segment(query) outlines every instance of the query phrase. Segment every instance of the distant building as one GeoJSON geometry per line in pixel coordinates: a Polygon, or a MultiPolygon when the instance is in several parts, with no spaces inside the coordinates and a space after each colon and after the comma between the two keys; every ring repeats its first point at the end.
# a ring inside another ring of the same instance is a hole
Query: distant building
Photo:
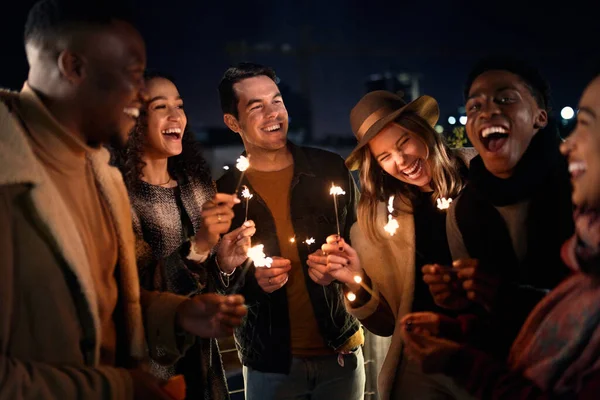
{"type": "Polygon", "coordinates": [[[387,72],[383,73],[379,73],[371,74],[365,84],[367,93],[378,90],[387,90],[398,94],[402,94],[403,99],[408,102],[413,100],[420,96],[419,80],[420,76],[419,74],[409,73],[396,73],[387,72]]]}

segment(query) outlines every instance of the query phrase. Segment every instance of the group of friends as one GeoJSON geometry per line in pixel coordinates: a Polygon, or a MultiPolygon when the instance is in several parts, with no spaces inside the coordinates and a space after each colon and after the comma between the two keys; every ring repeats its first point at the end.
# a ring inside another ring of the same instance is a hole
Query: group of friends
{"type": "Polygon", "coordinates": [[[145,44],[127,12],[109,1],[41,0],[31,8],[23,35],[30,72],[21,92],[0,91],[0,399],[229,399],[227,383],[216,338],[234,335],[243,370],[246,399],[365,399],[364,348],[384,348],[377,382],[380,399],[501,399],[597,398],[600,382],[600,76],[593,77],[581,96],[575,129],[566,139],[561,138],[550,112],[549,86],[535,68],[507,57],[484,58],[472,69],[465,84],[466,132],[473,147],[452,150],[434,128],[440,115],[436,99],[425,95],[409,102],[389,91],[373,91],[361,98],[350,112],[350,125],[358,143],[346,160],[329,151],[296,145],[287,140],[288,114],[272,68],[245,62],[226,70],[217,88],[225,125],[241,137],[250,166],[245,172],[232,167],[215,183],[200,147],[189,130],[183,101],[174,77],[146,70],[145,44]],[[254,266],[247,253],[257,243],[272,259],[269,267],[254,266]],[[252,201],[239,201],[240,186],[252,193],[252,201]],[[345,194],[332,197],[328,189],[334,184],[345,194]],[[359,190],[350,172],[359,170],[359,190]]]}

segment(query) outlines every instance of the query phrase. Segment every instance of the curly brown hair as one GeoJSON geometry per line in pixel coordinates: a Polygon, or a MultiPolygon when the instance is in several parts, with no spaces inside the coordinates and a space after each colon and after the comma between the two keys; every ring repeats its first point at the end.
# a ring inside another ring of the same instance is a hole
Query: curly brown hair
{"type": "MultiPolygon", "coordinates": [[[[129,190],[137,189],[141,181],[145,164],[142,158],[144,146],[146,140],[147,120],[147,109],[145,105],[140,112],[140,116],[125,146],[118,151],[114,151],[113,156],[114,164],[120,169],[126,185],[129,190]]],[[[210,168],[203,155],[201,144],[194,138],[194,134],[190,130],[187,125],[182,138],[182,151],[179,155],[168,158],[167,167],[170,175],[181,184],[189,179],[194,179],[210,183],[212,179],[210,168]]],[[[174,80],[166,74],[155,72],[148,72],[145,76],[146,83],[155,78],[167,79],[176,85],[174,80]]]]}

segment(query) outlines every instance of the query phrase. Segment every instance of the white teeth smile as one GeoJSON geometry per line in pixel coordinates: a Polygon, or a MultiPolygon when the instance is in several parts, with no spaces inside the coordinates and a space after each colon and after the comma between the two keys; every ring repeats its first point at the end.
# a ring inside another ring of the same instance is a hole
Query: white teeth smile
{"type": "Polygon", "coordinates": [[[587,168],[584,162],[570,162],[568,166],[568,169],[570,173],[581,172],[585,172],[587,168]]]}
{"type": "Polygon", "coordinates": [[[264,130],[270,132],[280,129],[280,124],[275,124],[277,125],[268,126],[270,127],[265,127],[264,130]]]}
{"type": "Polygon", "coordinates": [[[124,113],[134,118],[138,118],[140,114],[140,112],[139,108],[133,107],[127,107],[123,109],[123,111],[124,113]]]}
{"type": "Polygon", "coordinates": [[[487,138],[489,136],[494,133],[497,133],[508,134],[508,132],[505,128],[498,126],[491,126],[493,127],[489,127],[482,130],[481,134],[483,138],[487,138]]]}
{"type": "Polygon", "coordinates": [[[179,128],[171,128],[169,129],[164,130],[160,133],[165,134],[181,134],[182,130],[179,128]]]}
{"type": "Polygon", "coordinates": [[[421,169],[421,164],[420,160],[417,160],[407,168],[401,171],[403,173],[408,176],[411,177],[411,175],[416,175],[421,169]]]}

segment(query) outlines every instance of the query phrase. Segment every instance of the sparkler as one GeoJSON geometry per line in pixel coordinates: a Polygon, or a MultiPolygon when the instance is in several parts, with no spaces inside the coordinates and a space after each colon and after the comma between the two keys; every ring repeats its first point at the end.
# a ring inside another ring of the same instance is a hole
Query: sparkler
{"type": "Polygon", "coordinates": [[[399,225],[397,221],[393,216],[392,214],[394,210],[393,204],[395,195],[393,195],[389,197],[387,209],[388,209],[388,221],[386,225],[384,226],[384,230],[390,234],[390,236],[393,236],[396,232],[396,231],[399,227],[399,225]]]}
{"type": "Polygon", "coordinates": [[[250,192],[248,187],[245,184],[242,193],[242,197],[246,199],[245,222],[246,221],[248,220],[248,213],[249,201],[253,196],[250,192]]]}
{"type": "Polygon", "coordinates": [[[454,199],[450,198],[447,199],[443,197],[437,199],[437,208],[441,210],[445,210],[449,208],[450,204],[453,200],[454,199]]]}
{"type": "MultiPolygon", "coordinates": [[[[359,275],[355,275],[353,278],[354,282],[358,284],[366,291],[375,299],[379,299],[378,295],[370,288],[364,283],[362,277],[359,275]]],[[[349,301],[352,302],[356,299],[356,293],[349,291],[346,296],[349,301]]]]}
{"type": "Polygon", "coordinates": [[[236,293],[240,286],[242,282],[244,282],[244,278],[252,262],[254,262],[255,267],[263,267],[270,268],[273,261],[273,259],[266,256],[263,250],[265,245],[259,244],[248,249],[247,254],[247,259],[242,268],[241,276],[231,290],[231,293],[236,293]]]}
{"type": "Polygon", "coordinates": [[[242,182],[245,171],[249,168],[250,164],[249,163],[249,158],[248,158],[244,156],[240,156],[236,161],[236,167],[241,173],[238,183],[234,191],[234,194],[238,193],[239,190],[242,182]]]}
{"type": "Polygon", "coordinates": [[[254,262],[255,267],[263,267],[270,268],[273,261],[272,258],[266,256],[263,250],[265,245],[260,244],[250,248],[247,252],[247,256],[254,262]]]}
{"type": "Polygon", "coordinates": [[[334,201],[335,212],[337,229],[337,234],[339,238],[340,234],[340,229],[338,213],[337,200],[337,196],[340,195],[345,195],[345,191],[343,191],[341,187],[337,186],[335,186],[332,182],[332,185],[330,191],[330,195],[333,195],[334,201]]]}
{"type": "Polygon", "coordinates": [[[315,243],[315,239],[312,237],[307,239],[303,242],[307,245],[308,251],[310,254],[310,245],[315,243]]]}

